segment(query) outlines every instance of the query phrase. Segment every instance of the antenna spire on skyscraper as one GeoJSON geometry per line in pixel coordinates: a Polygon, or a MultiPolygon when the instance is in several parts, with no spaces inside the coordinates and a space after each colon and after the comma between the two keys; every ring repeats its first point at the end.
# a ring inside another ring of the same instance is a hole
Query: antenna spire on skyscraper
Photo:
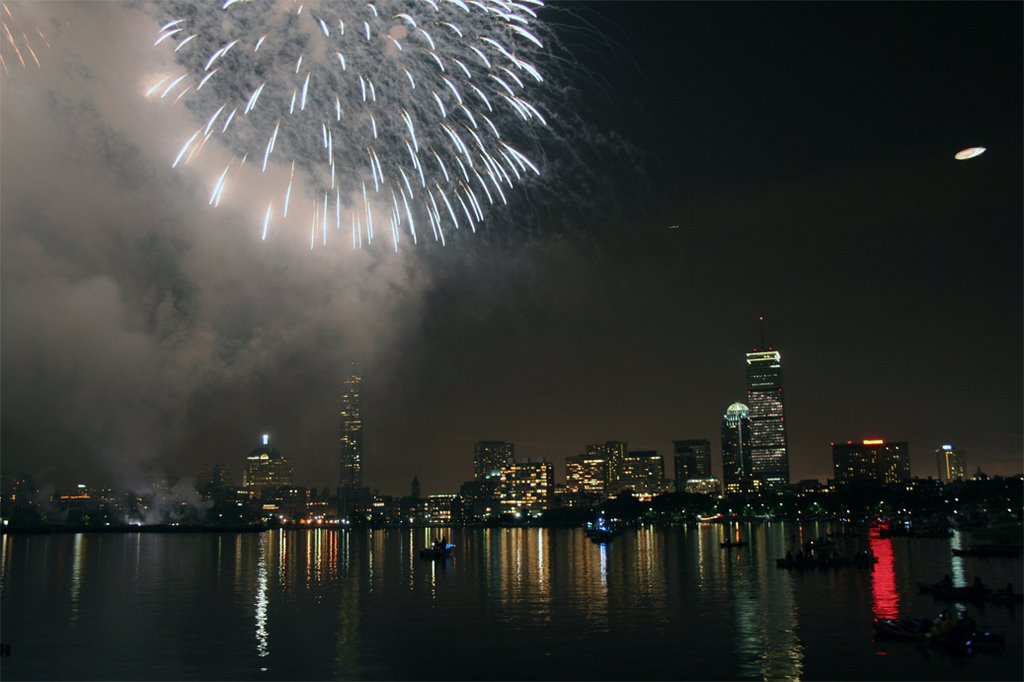
{"type": "Polygon", "coordinates": [[[762,315],[759,316],[760,340],[760,346],[759,350],[766,350],[765,342],[764,329],[764,325],[765,317],[762,315]]]}

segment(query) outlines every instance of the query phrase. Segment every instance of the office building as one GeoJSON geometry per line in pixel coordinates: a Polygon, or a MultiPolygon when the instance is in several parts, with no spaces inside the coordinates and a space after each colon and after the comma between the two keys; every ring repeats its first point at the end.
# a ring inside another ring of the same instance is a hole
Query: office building
{"type": "Polygon", "coordinates": [[[674,454],[674,477],[677,491],[685,490],[687,481],[693,479],[707,479],[713,476],[711,466],[711,442],[705,439],[695,439],[691,440],[673,440],[674,454]]]}
{"type": "Polygon", "coordinates": [[[363,426],[362,419],[362,377],[356,370],[353,362],[351,375],[344,380],[340,414],[340,449],[339,453],[340,475],[339,484],[343,492],[356,490],[362,487],[363,426]]]}
{"type": "Polygon", "coordinates": [[[247,455],[244,482],[244,486],[247,492],[254,497],[261,497],[264,490],[270,488],[290,487],[292,485],[293,471],[292,466],[281,453],[269,444],[269,435],[263,434],[261,444],[247,455]]]}
{"type": "Polygon", "coordinates": [[[457,494],[435,494],[426,497],[424,508],[424,522],[430,524],[440,524],[461,523],[463,519],[462,514],[462,502],[457,494]]]}
{"type": "Polygon", "coordinates": [[[580,454],[566,458],[566,489],[568,493],[605,496],[608,486],[608,461],[604,455],[596,454],[580,454]]]}
{"type": "Polygon", "coordinates": [[[789,484],[789,464],[784,407],[784,399],[781,354],[772,348],[765,349],[762,340],[762,348],[746,354],[747,370],[747,403],[750,417],[752,476],[756,486],[777,490],[789,484]]]}
{"type": "Polygon", "coordinates": [[[859,441],[848,440],[844,443],[832,442],[835,480],[840,484],[859,482],[870,482],[890,484],[910,480],[910,466],[908,442],[888,442],[883,439],[872,438],[859,441]]]}
{"type": "Polygon", "coordinates": [[[514,459],[514,444],[510,442],[498,441],[481,441],[476,443],[474,450],[474,479],[478,481],[500,481],[502,468],[514,459]]]}
{"type": "Polygon", "coordinates": [[[498,492],[501,513],[538,515],[550,506],[554,483],[553,464],[543,461],[535,461],[529,460],[525,462],[509,462],[503,467],[498,492]]]}
{"type": "Polygon", "coordinates": [[[953,445],[946,444],[935,450],[937,458],[938,472],[938,478],[946,483],[958,480],[963,480],[967,478],[965,453],[961,450],[957,450],[953,445]]]}
{"type": "Polygon", "coordinates": [[[623,460],[621,474],[618,481],[619,490],[632,490],[637,497],[648,498],[668,491],[670,487],[669,482],[665,479],[664,458],[655,451],[636,451],[627,453],[623,460]]]}
{"type": "Polygon", "coordinates": [[[754,481],[752,475],[751,423],[749,415],[749,407],[737,401],[728,407],[723,419],[721,433],[722,460],[724,492],[728,494],[754,492],[754,481]]]}
{"type": "Polygon", "coordinates": [[[606,490],[607,494],[613,494],[619,491],[618,481],[622,474],[623,461],[626,456],[628,448],[626,442],[614,441],[607,441],[603,444],[591,444],[586,447],[586,456],[596,458],[604,458],[608,467],[608,484],[606,490]]]}

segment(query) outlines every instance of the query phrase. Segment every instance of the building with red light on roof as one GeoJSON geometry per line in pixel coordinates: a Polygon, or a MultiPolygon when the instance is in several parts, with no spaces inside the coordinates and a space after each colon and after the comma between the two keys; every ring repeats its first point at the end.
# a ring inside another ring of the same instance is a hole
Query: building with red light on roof
{"type": "Polygon", "coordinates": [[[835,480],[838,484],[867,481],[889,484],[910,480],[909,446],[907,442],[889,442],[879,438],[870,438],[857,441],[848,440],[844,443],[832,442],[835,480]]]}

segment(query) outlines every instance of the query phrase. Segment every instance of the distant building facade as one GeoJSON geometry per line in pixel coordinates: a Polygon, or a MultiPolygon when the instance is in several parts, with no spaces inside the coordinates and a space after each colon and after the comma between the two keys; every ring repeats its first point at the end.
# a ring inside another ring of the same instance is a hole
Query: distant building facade
{"type": "Polygon", "coordinates": [[[602,444],[588,444],[585,455],[595,458],[603,458],[607,462],[608,476],[606,490],[607,494],[614,494],[621,489],[618,485],[619,480],[622,476],[623,462],[629,449],[627,443],[618,441],[607,441],[602,444]]]}
{"type": "Polygon", "coordinates": [[[883,439],[873,438],[859,441],[848,440],[844,443],[832,443],[835,480],[839,484],[858,482],[872,482],[892,484],[910,480],[910,469],[909,448],[907,442],[888,442],[883,439]]]}
{"type": "Polygon", "coordinates": [[[246,458],[246,466],[244,480],[244,487],[253,497],[261,497],[264,490],[272,488],[291,487],[293,477],[293,467],[282,454],[269,444],[269,436],[264,433],[260,446],[250,452],[246,458]]]}
{"type": "Polygon", "coordinates": [[[674,477],[677,491],[685,490],[687,482],[692,479],[706,479],[712,477],[711,458],[711,444],[709,440],[703,439],[692,439],[690,440],[674,440],[674,477]]]}
{"type": "Polygon", "coordinates": [[[705,478],[693,478],[686,480],[684,488],[680,490],[689,494],[708,495],[719,495],[721,492],[721,484],[718,478],[714,477],[709,477],[705,478]]]}
{"type": "Polygon", "coordinates": [[[781,353],[770,348],[766,350],[757,350],[746,354],[747,370],[747,401],[750,419],[752,476],[756,486],[779,490],[789,484],[789,462],[784,407],[784,401],[781,353]]]}
{"type": "Polygon", "coordinates": [[[620,490],[632,490],[637,496],[648,497],[668,491],[670,487],[665,479],[664,458],[655,451],[636,451],[627,453],[623,460],[618,485],[620,490]]]}
{"type": "Polygon", "coordinates": [[[956,449],[953,445],[947,444],[941,446],[935,451],[937,459],[938,471],[938,478],[946,483],[958,480],[963,480],[967,478],[967,474],[965,453],[961,450],[956,449]]]}
{"type": "Polygon", "coordinates": [[[481,481],[500,481],[502,468],[514,459],[514,443],[502,441],[481,441],[476,443],[474,450],[474,480],[481,481]]]}
{"type": "Polygon", "coordinates": [[[509,462],[503,467],[498,492],[498,498],[502,513],[516,514],[521,513],[536,515],[550,507],[554,486],[554,473],[553,466],[550,462],[529,460],[525,462],[509,462]]]}
{"type": "Polygon", "coordinates": [[[608,460],[603,454],[593,454],[585,453],[572,456],[566,458],[566,492],[573,494],[598,495],[603,496],[607,493],[608,485],[608,460]]]}
{"type": "Polygon", "coordinates": [[[722,422],[721,437],[723,477],[724,492],[728,494],[753,492],[751,432],[751,424],[748,407],[742,403],[737,402],[730,405],[727,409],[722,422]]]}

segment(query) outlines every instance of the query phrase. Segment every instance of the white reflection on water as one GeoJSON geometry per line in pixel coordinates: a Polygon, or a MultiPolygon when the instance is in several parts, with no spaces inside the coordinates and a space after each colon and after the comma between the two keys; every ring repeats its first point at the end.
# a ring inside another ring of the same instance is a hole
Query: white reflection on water
{"type": "Polygon", "coordinates": [[[0,562],[3,566],[2,573],[0,573],[0,592],[2,592],[4,587],[8,582],[10,569],[11,555],[9,551],[8,534],[4,532],[0,537],[0,562]]]}
{"type": "Polygon", "coordinates": [[[288,575],[287,565],[288,553],[288,540],[286,535],[282,529],[277,530],[278,542],[278,569],[279,581],[282,589],[286,587],[288,575]]]}
{"type": "Polygon", "coordinates": [[[258,587],[255,602],[255,611],[257,651],[259,657],[266,657],[269,653],[267,621],[268,601],[267,593],[268,589],[268,576],[266,554],[267,533],[260,534],[258,568],[258,587]]]}
{"type": "Polygon", "coordinates": [[[74,623],[78,621],[79,601],[81,586],[81,580],[83,556],[83,533],[76,533],[74,537],[71,589],[71,622],[74,623]]]}
{"type": "MultiPolygon", "coordinates": [[[[964,562],[963,558],[952,553],[951,550],[951,579],[954,586],[963,587],[967,585],[964,567],[964,562]]],[[[962,536],[960,530],[955,530],[950,542],[950,550],[954,549],[958,550],[962,549],[962,536]]]]}
{"type": "Polygon", "coordinates": [[[606,597],[607,595],[608,565],[608,555],[607,557],[608,548],[607,543],[603,542],[600,545],[600,580],[605,592],[606,597]]]}
{"type": "MultiPolygon", "coordinates": [[[[769,680],[799,680],[803,673],[804,647],[797,635],[797,613],[792,584],[788,578],[773,581],[768,574],[773,566],[756,553],[752,527],[748,525],[747,536],[751,542],[750,546],[729,551],[720,550],[715,542],[709,550],[723,553],[727,582],[730,586],[735,613],[740,672],[742,677],[769,680]]],[[[766,547],[769,543],[765,536],[770,532],[767,527],[760,527],[758,546],[766,547]]]]}
{"type": "Polygon", "coordinates": [[[437,596],[437,580],[436,576],[437,564],[438,562],[432,559],[430,562],[430,588],[431,600],[436,600],[437,596]]]}

